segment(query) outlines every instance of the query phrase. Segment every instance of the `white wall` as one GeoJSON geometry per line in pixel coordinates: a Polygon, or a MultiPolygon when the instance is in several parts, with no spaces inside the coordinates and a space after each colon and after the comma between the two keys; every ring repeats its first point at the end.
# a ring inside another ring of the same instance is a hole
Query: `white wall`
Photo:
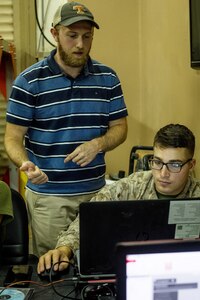
{"type": "MultiPolygon", "coordinates": [[[[44,0],[38,0],[37,3],[37,8],[39,21],[45,35],[50,42],[54,44],[54,40],[51,35],[50,30],[54,14],[58,6],[62,4],[68,2],[65,0],[44,0]]],[[[37,25],[37,53],[39,57],[41,57],[51,51],[53,48],[43,37],[37,25]]]]}

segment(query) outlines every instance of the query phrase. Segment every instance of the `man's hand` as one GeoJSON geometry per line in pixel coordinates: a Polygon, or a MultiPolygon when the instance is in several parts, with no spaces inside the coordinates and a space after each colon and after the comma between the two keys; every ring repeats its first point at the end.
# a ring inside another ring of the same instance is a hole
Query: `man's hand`
{"type": "Polygon", "coordinates": [[[64,161],[66,163],[70,161],[72,161],[77,164],[83,167],[89,164],[96,156],[99,151],[99,147],[98,143],[96,139],[95,139],[88,142],[86,142],[78,146],[72,153],[68,154],[64,161]]]}
{"type": "Polygon", "coordinates": [[[77,164],[83,167],[89,164],[96,156],[99,152],[106,152],[112,150],[125,141],[125,140],[127,136],[127,122],[126,117],[124,117],[119,119],[115,120],[109,122],[109,127],[106,133],[103,135],[95,138],[78,146],[73,152],[68,154],[65,159],[64,162],[66,163],[70,161],[72,161],[77,164]]]}
{"type": "Polygon", "coordinates": [[[25,172],[29,180],[34,184],[43,184],[47,182],[48,180],[48,176],[33,163],[30,161],[25,161],[27,162],[23,162],[22,166],[20,168],[21,171],[25,172]]]}
{"type": "Polygon", "coordinates": [[[45,254],[40,257],[39,260],[38,264],[37,269],[38,274],[42,273],[45,269],[50,269],[52,265],[56,264],[54,267],[54,271],[62,271],[68,267],[70,258],[72,255],[72,251],[69,247],[65,246],[62,246],[58,248],[53,250],[50,250],[45,254]],[[59,264],[60,261],[65,261],[66,263],[63,262],[59,264]]]}

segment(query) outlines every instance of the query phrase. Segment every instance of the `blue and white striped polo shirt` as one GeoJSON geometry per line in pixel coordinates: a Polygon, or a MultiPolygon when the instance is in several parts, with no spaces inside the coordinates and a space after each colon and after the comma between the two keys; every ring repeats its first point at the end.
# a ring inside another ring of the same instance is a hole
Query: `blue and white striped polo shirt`
{"type": "Polygon", "coordinates": [[[7,121],[11,123],[27,127],[29,128],[25,137],[25,145],[29,156],[29,160],[33,162],[48,175],[49,180],[46,184],[40,185],[35,185],[30,182],[26,183],[28,188],[37,193],[59,195],[71,196],[88,194],[96,192],[105,185],[105,166],[104,153],[99,153],[93,161],[85,167],[81,167],[72,162],[64,163],[65,156],[70,153],[79,145],[94,138],[102,135],[106,133],[110,121],[118,119],[127,116],[127,110],[125,105],[120,82],[115,72],[110,68],[93,60],[89,59],[82,73],[75,79],[70,78],[63,74],[58,65],[54,60],[55,50],[53,50],[49,56],[43,60],[33,65],[21,73],[15,80],[8,104],[7,115],[7,121]]]}

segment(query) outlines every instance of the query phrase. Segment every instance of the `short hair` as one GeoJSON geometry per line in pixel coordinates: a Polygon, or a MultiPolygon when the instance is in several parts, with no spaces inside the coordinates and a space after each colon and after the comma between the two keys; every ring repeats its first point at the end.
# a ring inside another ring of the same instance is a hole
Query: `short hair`
{"type": "Polygon", "coordinates": [[[156,134],[154,138],[153,147],[158,146],[162,148],[187,148],[189,151],[192,157],[193,157],[195,148],[195,137],[191,130],[186,127],[186,126],[179,124],[170,124],[161,128],[156,134]]]}

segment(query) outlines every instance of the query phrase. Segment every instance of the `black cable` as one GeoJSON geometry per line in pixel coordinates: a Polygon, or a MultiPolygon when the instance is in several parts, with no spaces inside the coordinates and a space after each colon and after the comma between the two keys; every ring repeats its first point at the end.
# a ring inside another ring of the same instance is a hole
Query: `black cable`
{"type": "MultiPolygon", "coordinates": [[[[64,296],[61,300],[66,299],[64,298],[70,299],[70,294],[71,294],[76,291],[76,285],[68,294],[64,296]]],[[[74,299],[80,300],[82,299],[75,298],[71,298],[74,299]]]]}
{"type": "Polygon", "coordinates": [[[82,300],[87,299],[84,297],[92,291],[93,297],[95,293],[95,298],[97,295],[99,300],[100,298],[98,297],[102,296],[102,293],[105,296],[114,296],[114,294],[111,287],[109,283],[105,283],[101,284],[101,283],[92,284],[88,284],[88,282],[86,281],[81,281],[79,276],[63,279],[66,282],[75,284],[75,287],[70,291],[69,291],[67,295],[64,295],[58,292],[55,287],[52,280],[52,276],[51,275],[55,265],[63,263],[67,263],[71,265],[75,268],[75,264],[72,263],[68,261],[60,261],[52,265],[50,270],[49,277],[50,281],[52,284],[51,286],[56,294],[64,299],[77,300],[82,300]],[[76,289],[77,288],[76,284],[84,283],[84,287],[81,290],[80,297],[82,298],[77,298],[76,296],[72,297],[70,296],[76,289]],[[87,288],[89,288],[89,291],[86,292],[87,288]]]}
{"type": "Polygon", "coordinates": [[[0,292],[0,296],[4,291],[5,289],[6,291],[7,287],[6,287],[2,288],[2,290],[0,292]]]}
{"type": "MultiPolygon", "coordinates": [[[[72,291],[71,291],[66,295],[64,295],[58,292],[53,284],[51,286],[55,293],[59,296],[66,299],[75,300],[80,300],[77,298],[72,297],[68,296],[75,290],[74,287],[72,291]]],[[[53,283],[51,274],[52,274],[53,269],[56,264],[67,263],[73,266],[74,268],[74,264],[68,261],[60,261],[56,263],[51,266],[51,269],[49,274],[50,282],[53,283]]],[[[69,278],[65,279],[65,283],[66,281],[76,283],[79,279],[77,278],[69,278]]]]}
{"type": "Polygon", "coordinates": [[[34,1],[35,7],[35,13],[36,21],[41,33],[44,38],[51,46],[56,47],[52,42],[51,44],[51,42],[45,35],[39,21],[38,17],[37,4],[37,0],[34,1]]]}

